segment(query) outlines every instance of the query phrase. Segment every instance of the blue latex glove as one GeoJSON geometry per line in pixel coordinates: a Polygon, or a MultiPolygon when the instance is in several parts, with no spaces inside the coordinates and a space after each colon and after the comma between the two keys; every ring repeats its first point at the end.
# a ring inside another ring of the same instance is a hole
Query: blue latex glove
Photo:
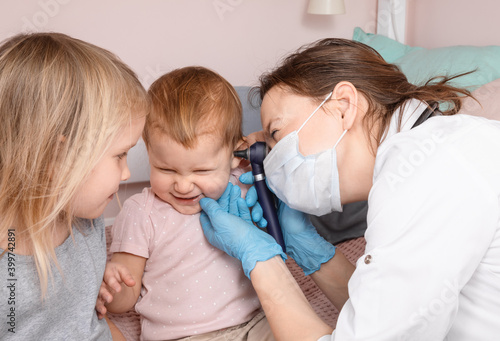
{"type": "Polygon", "coordinates": [[[200,219],[204,233],[210,243],[216,247],[226,252],[231,256],[240,260],[245,274],[249,278],[251,272],[258,261],[265,261],[279,254],[283,259],[287,259],[280,245],[276,243],[273,237],[261,230],[252,223],[249,209],[244,199],[241,198],[241,193],[239,187],[229,184],[225,192],[217,202],[209,198],[204,198],[200,200],[200,205],[204,212],[201,213],[200,219]]]}
{"type": "MultiPolygon", "coordinates": [[[[248,207],[252,208],[251,215],[252,219],[258,226],[263,228],[267,226],[267,221],[263,216],[263,212],[262,208],[259,203],[257,193],[255,186],[249,188],[245,197],[245,200],[248,207]]],[[[248,172],[243,174],[239,177],[239,181],[244,184],[251,185],[254,183],[254,178],[252,172],[248,172]]]]}
{"type": "Polygon", "coordinates": [[[319,270],[322,264],[330,260],[335,254],[335,246],[330,243],[317,233],[316,229],[311,223],[308,215],[302,212],[292,209],[280,201],[278,211],[278,218],[283,231],[283,235],[287,252],[303,270],[306,276],[311,274],[319,270]]]}
{"type": "MultiPolygon", "coordinates": [[[[317,233],[316,229],[312,224],[307,214],[292,209],[279,200],[278,215],[288,255],[290,255],[303,270],[305,275],[309,275],[320,269],[321,265],[331,259],[335,253],[335,246],[328,242],[317,233]]],[[[253,176],[251,172],[240,175],[240,182],[248,185],[253,184],[253,176]]],[[[251,194],[250,199],[248,192],[246,197],[247,205],[251,204],[253,200],[257,200],[256,192],[251,194]]]]}

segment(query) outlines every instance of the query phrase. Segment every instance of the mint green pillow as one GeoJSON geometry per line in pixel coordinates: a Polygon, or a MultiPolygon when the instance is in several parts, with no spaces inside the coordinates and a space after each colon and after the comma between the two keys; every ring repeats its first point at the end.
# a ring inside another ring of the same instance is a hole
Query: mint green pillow
{"type": "Polygon", "coordinates": [[[419,85],[436,76],[452,76],[473,70],[477,70],[470,74],[454,79],[451,83],[456,86],[463,87],[473,90],[500,77],[500,46],[485,46],[481,47],[460,45],[430,49],[419,47],[411,47],[384,36],[364,32],[360,27],[354,28],[353,40],[363,43],[375,49],[387,62],[397,64],[411,83],[419,85]]]}

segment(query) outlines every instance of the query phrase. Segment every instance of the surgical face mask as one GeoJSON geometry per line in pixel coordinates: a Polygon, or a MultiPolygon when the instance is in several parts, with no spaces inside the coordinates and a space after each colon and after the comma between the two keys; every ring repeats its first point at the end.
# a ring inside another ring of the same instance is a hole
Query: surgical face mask
{"type": "Polygon", "coordinates": [[[305,121],[299,129],[290,133],[277,143],[264,160],[264,166],[268,184],[280,200],[292,208],[313,215],[320,216],[335,211],[342,212],[342,207],[339,189],[339,175],[337,165],[336,147],[347,131],[346,129],[332,148],[313,155],[303,156],[299,150],[299,139],[298,134],[309,120],[323,105],[332,95],[331,92],[305,121]]]}

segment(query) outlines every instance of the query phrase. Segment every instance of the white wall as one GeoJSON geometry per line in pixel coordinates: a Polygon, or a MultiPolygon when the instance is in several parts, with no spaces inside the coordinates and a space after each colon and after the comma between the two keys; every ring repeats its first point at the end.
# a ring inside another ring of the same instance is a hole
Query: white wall
{"type": "MultiPolygon", "coordinates": [[[[159,76],[175,68],[191,65],[201,65],[214,69],[235,85],[254,86],[259,75],[276,64],[281,57],[302,45],[326,37],[351,38],[354,27],[359,26],[368,32],[375,32],[377,0],[345,0],[346,14],[334,16],[310,15],[306,13],[307,0],[74,0],[0,0],[0,40],[23,31],[59,31],[108,49],[120,56],[138,75],[146,88],[159,76]]],[[[124,184],[119,191],[122,202],[148,183],[124,184]]],[[[107,218],[113,217],[120,210],[114,200],[104,213],[107,218]]]]}

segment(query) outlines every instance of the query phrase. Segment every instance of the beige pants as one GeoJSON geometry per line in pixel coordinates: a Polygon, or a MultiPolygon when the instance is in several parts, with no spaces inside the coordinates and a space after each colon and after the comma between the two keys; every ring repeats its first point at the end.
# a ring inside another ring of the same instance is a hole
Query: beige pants
{"type": "Polygon", "coordinates": [[[266,317],[262,310],[249,321],[240,325],[212,332],[201,334],[203,335],[190,336],[176,340],[174,341],[275,341],[266,317]]]}

